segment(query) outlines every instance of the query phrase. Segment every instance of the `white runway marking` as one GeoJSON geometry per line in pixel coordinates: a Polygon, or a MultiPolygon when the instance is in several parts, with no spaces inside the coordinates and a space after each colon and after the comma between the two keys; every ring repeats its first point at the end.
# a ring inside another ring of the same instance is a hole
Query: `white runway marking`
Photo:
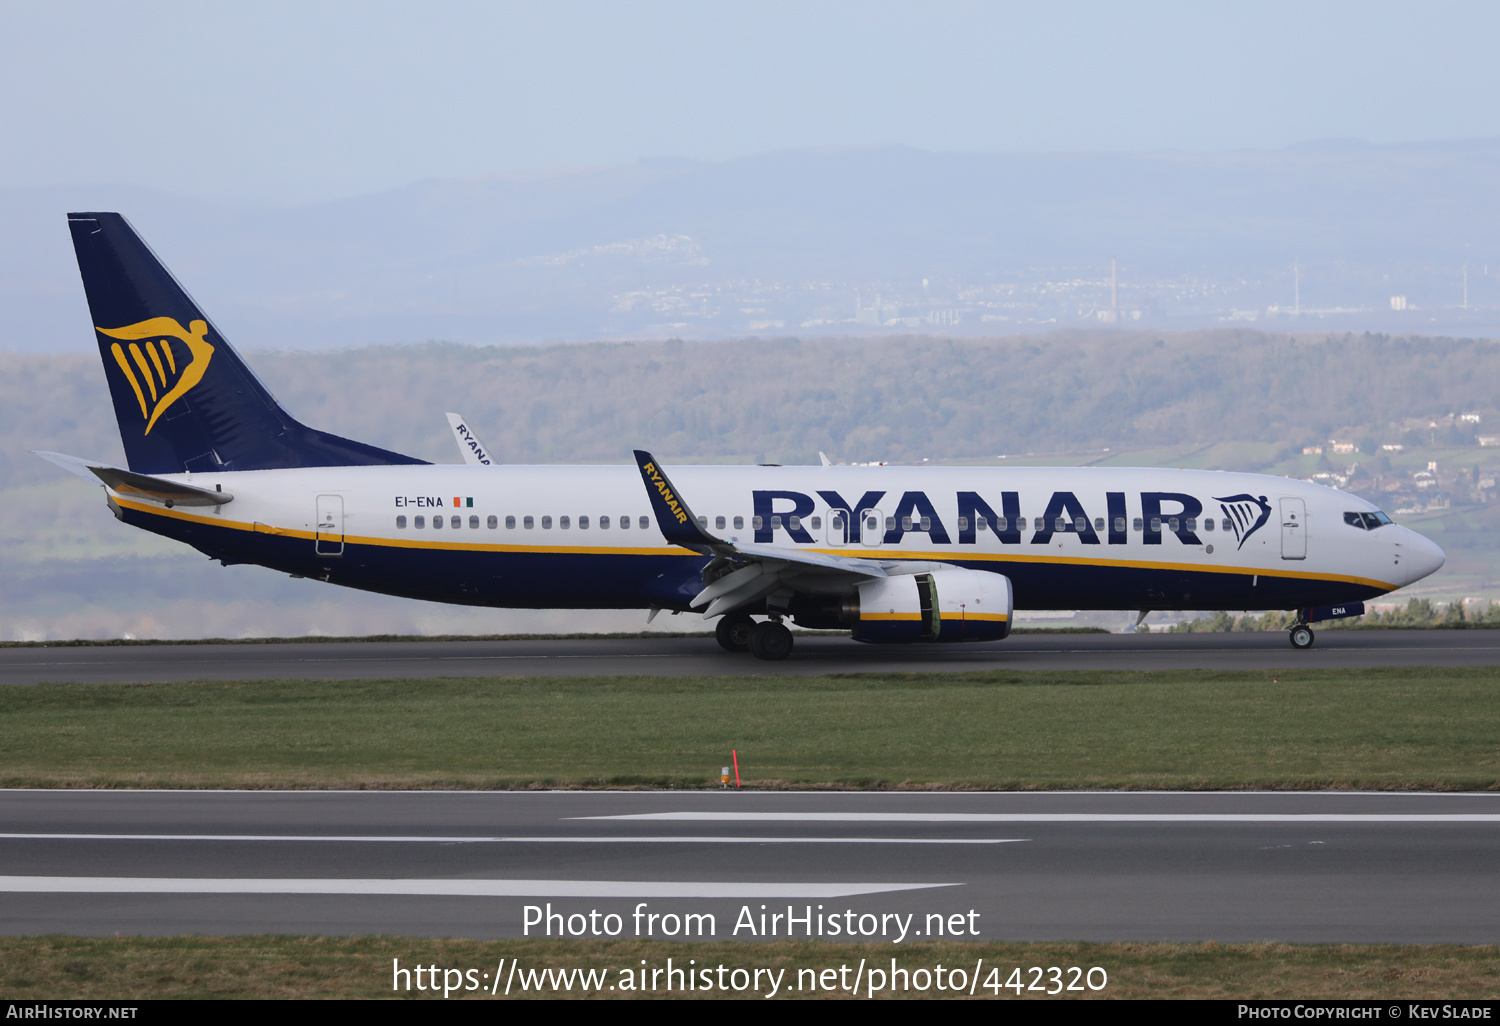
{"type": "Polygon", "coordinates": [[[177,878],[0,876],[0,893],[263,894],[593,898],[714,898],[737,899],[784,898],[806,899],[829,898],[961,886],[957,883],[790,883],[745,882],[537,880],[471,879],[177,878]]]}
{"type": "Polygon", "coordinates": [[[584,844],[599,843],[654,844],[997,844],[1022,842],[1026,838],[993,838],[971,839],[956,838],[804,837],[719,836],[709,835],[653,836],[508,836],[296,835],[147,834],[37,833],[0,833],[0,840],[154,841],[165,842],[215,841],[230,842],[311,842],[452,844],[489,843],[584,844]]]}
{"type": "Polygon", "coordinates": [[[959,823],[1284,823],[1500,823],[1500,814],[1466,813],[1440,814],[1232,814],[1216,813],[1188,814],[1149,813],[935,813],[831,812],[710,812],[680,811],[581,817],[572,819],[731,822],[812,822],[959,823]]]}

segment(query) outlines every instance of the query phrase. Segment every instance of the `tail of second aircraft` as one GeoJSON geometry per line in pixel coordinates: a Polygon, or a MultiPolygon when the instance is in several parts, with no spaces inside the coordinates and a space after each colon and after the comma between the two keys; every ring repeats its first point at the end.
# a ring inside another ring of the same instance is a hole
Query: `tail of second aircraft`
{"type": "Polygon", "coordinates": [[[117,213],[69,213],[69,225],[130,470],[150,474],[363,465],[416,464],[423,461],[306,427],[281,407],[122,216],[117,213]]]}

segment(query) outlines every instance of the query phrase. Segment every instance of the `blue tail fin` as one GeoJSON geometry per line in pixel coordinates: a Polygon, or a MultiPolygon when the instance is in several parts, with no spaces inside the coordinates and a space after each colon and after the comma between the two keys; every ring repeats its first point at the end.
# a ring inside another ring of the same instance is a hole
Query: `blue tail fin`
{"type": "Polygon", "coordinates": [[[307,427],[285,412],[123,217],[117,213],[69,213],[69,225],[130,470],[150,474],[363,465],[417,464],[426,462],[307,427]]]}

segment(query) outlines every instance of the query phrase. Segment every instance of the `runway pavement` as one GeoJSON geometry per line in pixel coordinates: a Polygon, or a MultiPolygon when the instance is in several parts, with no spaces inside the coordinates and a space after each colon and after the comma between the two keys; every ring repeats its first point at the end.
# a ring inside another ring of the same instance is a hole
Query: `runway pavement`
{"type": "Polygon", "coordinates": [[[941,933],[971,939],[1028,939],[1478,943],[1500,942],[1500,876],[1494,869],[1500,830],[1500,795],[1055,793],[968,794],[676,792],[110,792],[0,791],[0,930],[9,934],[389,934],[488,938],[521,936],[532,906],[530,935],[553,933],[683,938],[687,914],[704,937],[751,940],[791,930],[898,943],[941,933]]]}
{"type": "Polygon", "coordinates": [[[767,674],[798,675],[883,671],[934,672],[984,669],[1200,669],[1413,666],[1500,666],[1500,631],[1321,631],[1312,650],[1294,651],[1282,633],[1147,635],[1085,634],[1024,634],[994,644],[871,646],[832,636],[801,636],[788,661],[767,662],[723,652],[711,638],[570,639],[517,641],[374,642],[76,647],[25,647],[0,649],[0,684],[132,682],[207,680],[421,678],[454,676],[767,674]]]}

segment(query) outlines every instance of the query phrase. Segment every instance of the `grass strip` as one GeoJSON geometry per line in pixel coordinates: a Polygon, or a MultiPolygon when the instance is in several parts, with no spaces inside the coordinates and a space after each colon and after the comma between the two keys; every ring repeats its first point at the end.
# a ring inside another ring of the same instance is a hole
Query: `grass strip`
{"type": "Polygon", "coordinates": [[[0,785],[12,787],[463,788],[717,786],[718,771],[735,748],[743,777],[755,787],[1046,789],[1050,788],[1277,789],[1335,788],[1475,790],[1500,788],[1500,682],[1493,667],[1271,671],[996,671],[931,674],[880,673],[813,677],[605,677],[56,685],[0,688],[0,785]]]}
{"type": "MultiPolygon", "coordinates": [[[[1348,999],[1494,999],[1500,996],[1500,950],[1493,946],[1223,944],[1212,943],[922,943],[897,946],[781,941],[758,943],[713,942],[688,945],[648,941],[436,940],[394,937],[245,937],[89,938],[50,936],[0,938],[0,988],[10,1000],[196,998],[389,998],[443,1000],[443,970],[461,970],[457,985],[467,986],[467,969],[482,989],[490,986],[500,959],[517,960],[518,976],[541,970],[605,970],[604,990],[585,989],[573,975],[573,989],[522,989],[512,980],[510,998],[601,997],[755,997],[754,991],[665,992],[667,958],[679,969],[690,957],[699,966],[733,968],[784,970],[779,998],[849,998],[848,990],[813,988],[815,977],[798,971],[849,968],[842,980],[849,987],[859,962],[889,971],[893,957],[907,971],[961,968],[969,976],[983,959],[974,997],[1043,998],[1045,994],[1003,986],[1019,968],[1016,981],[1029,986],[1039,981],[1029,967],[1064,968],[1063,984],[1075,978],[1066,969],[1102,967],[1109,976],[1103,991],[1062,991],[1065,998],[1348,999]],[[437,966],[439,990],[393,989],[395,961],[405,968],[437,966]],[[663,969],[655,990],[617,990],[627,970],[638,971],[663,969]]],[[[966,997],[968,993],[938,992],[930,974],[928,990],[883,991],[877,997],[966,997]]],[[[447,999],[496,1000],[485,989],[455,990],[447,999]]],[[[1044,971],[1041,987],[1055,986],[1044,971]]]]}

